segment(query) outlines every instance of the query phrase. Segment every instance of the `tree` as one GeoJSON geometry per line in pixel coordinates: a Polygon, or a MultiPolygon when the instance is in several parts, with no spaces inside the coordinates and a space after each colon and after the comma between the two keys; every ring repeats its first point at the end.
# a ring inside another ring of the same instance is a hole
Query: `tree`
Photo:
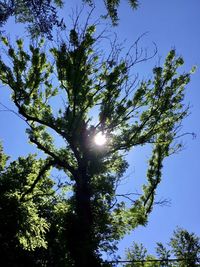
{"type": "Polygon", "coordinates": [[[163,261],[160,263],[160,267],[168,267],[172,266],[170,262],[168,261],[170,258],[171,254],[170,250],[167,249],[162,243],[158,242],[157,245],[156,249],[156,253],[159,259],[163,261]]]}
{"type": "Polygon", "coordinates": [[[163,265],[160,265],[160,264],[154,256],[150,255],[147,254],[147,249],[142,245],[144,244],[137,244],[135,241],[132,246],[126,250],[126,261],[130,261],[130,263],[128,263],[124,266],[129,267],[160,267],[163,265]]]}
{"type": "Polygon", "coordinates": [[[169,248],[167,248],[161,243],[157,243],[156,249],[156,253],[158,257],[157,259],[147,254],[147,249],[141,244],[133,243],[133,246],[126,251],[126,261],[132,261],[132,263],[125,264],[127,267],[132,266],[142,266],[149,267],[153,266],[164,267],[192,267],[198,266],[200,258],[200,239],[193,233],[189,233],[188,231],[181,228],[177,228],[174,232],[169,244],[169,248]]]}
{"type": "Polygon", "coordinates": [[[186,230],[179,228],[177,228],[174,232],[172,237],[170,241],[170,245],[175,256],[179,259],[183,259],[185,260],[178,265],[178,266],[183,267],[187,266],[194,267],[200,262],[200,238],[195,235],[194,233],[190,233],[186,230]]]}
{"type": "Polygon", "coordinates": [[[5,37],[2,40],[12,64],[10,66],[1,58],[0,63],[0,81],[12,90],[12,99],[20,115],[27,124],[27,133],[30,141],[46,154],[46,158],[38,168],[36,177],[23,196],[28,197],[43,177],[39,173],[47,171],[51,166],[63,171],[71,184],[71,196],[66,200],[69,208],[65,210],[65,246],[72,262],[70,266],[101,266],[101,251],[115,251],[115,242],[139,225],[145,225],[153,207],[156,190],[161,180],[161,171],[164,158],[180,148],[180,144],[174,142],[178,136],[178,132],[182,119],[188,114],[188,107],[183,106],[184,92],[185,85],[190,81],[190,73],[178,74],[178,69],[183,63],[183,59],[176,56],[175,50],[170,50],[163,67],[154,67],[152,80],[142,81],[134,92],[135,80],[131,71],[134,65],[147,59],[138,54],[138,40],[134,46],[136,50],[135,55],[128,52],[124,58],[120,58],[120,50],[118,46],[113,46],[111,52],[107,57],[95,51],[95,46],[100,40],[101,35],[95,36],[95,25],[87,25],[81,32],[77,24],[69,33],[69,41],[62,41],[58,46],[49,50],[54,59],[51,62],[49,53],[43,50],[43,41],[38,42],[36,46],[30,45],[28,53],[23,47],[23,41],[18,39],[15,49],[5,37]],[[143,188],[143,194],[137,199],[132,199],[131,207],[117,197],[116,189],[120,179],[125,172],[128,166],[125,155],[131,148],[151,143],[152,151],[147,172],[147,181],[143,188]],[[107,139],[105,146],[99,146],[94,143],[94,138],[99,133],[107,139]],[[63,139],[63,147],[56,147],[54,142],[52,131],[63,139]],[[59,93],[63,99],[63,103],[58,110],[53,109],[51,104],[56,103],[59,93]],[[90,113],[95,110],[99,121],[94,123],[90,113]]]}
{"type": "Polygon", "coordinates": [[[147,253],[147,251],[142,244],[138,244],[134,242],[132,247],[131,245],[131,247],[127,249],[126,254],[126,258],[128,261],[132,261],[133,262],[129,264],[126,264],[126,267],[130,267],[132,266],[139,267],[144,266],[144,263],[146,259],[147,253]]]}
{"type": "Polygon", "coordinates": [[[13,1],[15,0],[5,0],[0,2],[0,28],[4,25],[10,16],[15,16],[16,22],[23,23],[28,23],[28,30],[32,37],[36,37],[40,34],[49,38],[52,39],[52,30],[54,26],[57,26],[63,28],[65,27],[63,20],[59,21],[57,13],[56,7],[63,7],[63,0],[41,0],[37,1],[21,0],[13,1]]]}

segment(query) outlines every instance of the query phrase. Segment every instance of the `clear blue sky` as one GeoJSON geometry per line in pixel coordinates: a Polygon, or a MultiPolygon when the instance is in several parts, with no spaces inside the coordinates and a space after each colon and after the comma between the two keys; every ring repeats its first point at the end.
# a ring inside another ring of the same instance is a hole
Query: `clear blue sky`
{"type": "MultiPolygon", "coordinates": [[[[200,73],[198,69],[191,82],[187,87],[185,102],[191,104],[191,115],[183,122],[183,131],[188,132],[194,132],[198,135],[194,141],[191,137],[182,138],[186,148],[180,153],[165,160],[163,172],[163,178],[158,191],[158,197],[168,198],[171,199],[171,207],[155,207],[149,219],[149,224],[145,227],[140,227],[132,234],[121,242],[120,248],[122,249],[128,245],[132,240],[143,243],[153,254],[153,248],[156,242],[167,242],[176,226],[181,226],[189,231],[193,231],[200,236],[200,210],[199,206],[200,200],[200,175],[199,171],[200,159],[200,125],[199,121],[200,113],[200,73]]],[[[148,42],[152,40],[157,44],[158,50],[158,54],[163,59],[169,50],[174,46],[178,53],[184,57],[185,63],[183,70],[188,71],[193,64],[200,68],[200,55],[199,51],[200,43],[200,18],[199,14],[200,6],[200,1],[196,0],[189,1],[183,0],[150,0],[148,1],[140,1],[141,5],[140,9],[133,13],[128,8],[126,4],[122,4],[120,10],[120,25],[117,30],[121,36],[133,40],[137,36],[144,32],[148,31],[148,42]]],[[[134,175],[136,179],[140,179],[140,165],[146,157],[140,152],[139,157],[132,154],[130,161],[135,170],[134,175]]],[[[149,72],[147,69],[147,76],[149,72]]]]}
{"type": "MultiPolygon", "coordinates": [[[[156,206],[149,218],[149,222],[147,226],[137,228],[132,234],[121,241],[119,246],[121,255],[123,255],[124,248],[129,246],[132,241],[141,242],[148,248],[151,254],[156,242],[167,242],[176,226],[182,227],[194,232],[200,236],[200,207],[199,209],[200,197],[199,191],[200,185],[200,176],[199,172],[200,160],[200,125],[199,121],[200,113],[200,72],[197,68],[197,72],[193,75],[191,83],[187,87],[185,102],[191,104],[191,113],[189,117],[184,120],[183,127],[183,132],[195,132],[197,136],[195,140],[190,137],[184,137],[185,149],[180,153],[165,160],[163,172],[163,178],[158,191],[158,198],[167,198],[171,200],[171,207],[162,207],[156,206]]],[[[134,12],[129,8],[127,1],[121,0],[121,5],[119,10],[120,24],[113,30],[119,35],[119,41],[127,40],[127,46],[134,42],[144,31],[149,33],[141,42],[141,46],[147,47],[151,50],[153,46],[151,42],[155,42],[158,48],[158,55],[148,63],[140,66],[136,69],[142,78],[151,76],[151,67],[161,59],[162,62],[170,49],[175,47],[178,53],[184,57],[185,63],[183,70],[188,71],[194,65],[200,66],[200,18],[199,14],[200,8],[200,0],[154,0],[140,0],[140,8],[134,12]]],[[[0,112],[0,126],[1,124],[0,138],[3,142],[5,152],[15,158],[21,154],[25,155],[33,150],[33,146],[29,145],[24,131],[25,125],[20,119],[11,113],[7,112],[0,112]]],[[[132,180],[132,187],[135,191],[145,175],[145,165],[148,159],[145,149],[141,150],[137,149],[129,155],[130,168],[128,171],[132,180]]],[[[7,32],[10,31],[10,36],[21,35],[21,27],[10,22],[6,27],[7,32]]],[[[12,108],[12,105],[9,100],[8,94],[1,86],[0,101],[12,108]]],[[[80,0],[67,1],[68,7],[63,14],[69,14],[70,7],[80,4],[80,0]]],[[[103,11],[103,7],[100,3],[100,0],[97,0],[97,13],[103,11]]]]}

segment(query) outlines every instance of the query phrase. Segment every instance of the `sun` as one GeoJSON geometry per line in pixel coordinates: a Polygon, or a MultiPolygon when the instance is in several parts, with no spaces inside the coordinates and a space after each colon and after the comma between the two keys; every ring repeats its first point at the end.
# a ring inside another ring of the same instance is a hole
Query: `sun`
{"type": "Polygon", "coordinates": [[[94,141],[96,145],[101,146],[105,144],[107,140],[106,137],[106,135],[101,132],[100,132],[96,134],[94,138],[94,141]]]}

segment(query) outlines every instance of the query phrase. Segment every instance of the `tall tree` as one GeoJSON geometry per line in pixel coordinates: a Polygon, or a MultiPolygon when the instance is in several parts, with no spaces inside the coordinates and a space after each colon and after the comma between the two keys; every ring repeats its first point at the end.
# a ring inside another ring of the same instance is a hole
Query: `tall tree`
{"type": "MultiPolygon", "coordinates": [[[[164,158],[168,156],[179,148],[181,144],[173,143],[178,136],[178,132],[182,119],[188,114],[188,108],[183,105],[184,91],[185,85],[190,81],[190,73],[178,74],[178,69],[183,63],[183,59],[176,56],[175,50],[170,51],[166,59],[163,67],[154,67],[152,80],[142,81],[135,91],[135,79],[131,70],[134,65],[147,59],[138,53],[138,42],[135,43],[135,53],[128,52],[124,58],[120,57],[120,50],[118,46],[113,46],[109,55],[103,55],[94,49],[102,37],[95,35],[95,25],[87,25],[81,32],[77,24],[69,33],[69,41],[63,41],[56,47],[50,49],[51,56],[43,48],[43,41],[39,42],[36,46],[30,45],[29,51],[24,50],[22,39],[17,39],[17,47],[13,47],[5,37],[2,40],[12,64],[8,65],[2,58],[0,62],[0,81],[12,90],[12,100],[16,106],[20,115],[27,124],[27,133],[30,141],[46,154],[46,159],[42,166],[37,168],[45,172],[51,166],[64,171],[66,179],[70,180],[72,193],[68,200],[69,207],[66,211],[65,218],[65,228],[66,246],[74,266],[101,266],[101,251],[113,251],[115,247],[115,242],[136,227],[147,223],[148,214],[152,211],[156,190],[161,180],[161,171],[164,158]],[[128,167],[125,155],[131,148],[151,143],[152,151],[147,172],[147,181],[143,188],[143,194],[137,199],[132,198],[132,206],[128,205],[117,196],[116,189],[120,179],[128,167]],[[56,147],[53,131],[63,139],[63,146],[56,147]],[[59,93],[64,101],[56,111],[51,105],[58,106],[58,97],[59,93]],[[93,139],[101,138],[102,146],[96,144],[93,139]],[[97,124],[92,119],[92,112],[98,119],[97,124]]],[[[39,174],[24,194],[24,197],[30,194],[42,178],[39,174]]]]}

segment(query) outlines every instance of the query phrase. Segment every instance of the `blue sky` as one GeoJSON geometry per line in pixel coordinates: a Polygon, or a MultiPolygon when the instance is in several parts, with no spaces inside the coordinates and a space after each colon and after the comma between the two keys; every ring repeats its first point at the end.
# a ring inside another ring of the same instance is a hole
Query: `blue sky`
{"type": "MultiPolygon", "coordinates": [[[[122,256],[124,249],[130,245],[132,241],[141,242],[148,248],[151,254],[156,242],[167,242],[176,226],[182,227],[194,232],[200,236],[200,212],[199,208],[200,198],[199,190],[200,186],[200,176],[199,172],[200,160],[200,126],[199,122],[200,112],[200,73],[198,68],[192,78],[191,83],[187,86],[185,102],[190,104],[191,108],[191,114],[183,121],[183,132],[193,132],[198,136],[194,140],[189,136],[182,139],[185,145],[185,147],[183,151],[166,159],[164,163],[163,178],[158,191],[158,198],[167,198],[171,200],[171,207],[165,207],[156,206],[149,218],[149,224],[145,227],[139,227],[132,233],[121,241],[119,247],[122,256]]],[[[145,77],[151,77],[152,66],[156,65],[159,61],[162,62],[170,49],[175,47],[178,54],[182,55],[185,61],[185,64],[182,70],[189,71],[193,65],[200,67],[200,55],[199,51],[200,45],[200,15],[199,17],[200,4],[200,0],[156,0],[140,1],[140,8],[134,12],[128,6],[127,1],[121,0],[121,4],[119,10],[119,26],[113,29],[118,35],[120,42],[126,39],[126,43],[127,47],[137,39],[143,32],[149,32],[141,41],[141,46],[152,51],[154,41],[159,51],[156,57],[147,63],[136,66],[136,70],[139,74],[141,79],[145,77]]],[[[0,123],[1,127],[0,138],[3,142],[5,152],[15,158],[19,155],[27,155],[27,153],[34,151],[33,146],[29,145],[24,131],[25,125],[18,117],[11,113],[7,112],[0,112],[0,123]]],[[[145,168],[148,157],[145,149],[135,149],[128,157],[130,165],[128,172],[132,180],[132,188],[135,190],[145,175],[145,168]]],[[[9,22],[5,29],[13,36],[22,34],[22,27],[9,22]]],[[[8,93],[4,88],[0,87],[0,101],[6,105],[12,107],[8,93]]],[[[61,14],[69,14],[70,10],[69,6],[73,7],[80,4],[80,0],[68,1],[68,8],[61,14]]],[[[96,14],[103,12],[103,7],[100,0],[96,0],[97,4],[96,14]]],[[[129,182],[127,186],[131,186],[129,182]]]]}
{"type": "MultiPolygon", "coordinates": [[[[199,68],[193,76],[191,82],[187,87],[186,94],[185,103],[189,103],[191,107],[191,115],[183,121],[183,131],[188,132],[195,132],[197,136],[194,140],[190,137],[185,137],[182,139],[185,145],[185,149],[178,154],[166,159],[164,163],[163,178],[158,191],[158,197],[171,199],[171,207],[155,207],[149,218],[149,222],[147,226],[138,228],[120,244],[120,250],[126,247],[131,241],[142,242],[148,248],[150,253],[153,253],[153,248],[156,242],[168,242],[171,235],[176,226],[182,227],[194,232],[200,236],[200,231],[199,227],[200,221],[200,211],[199,207],[200,199],[199,189],[200,185],[200,176],[199,172],[200,158],[200,126],[199,122],[200,110],[200,81],[199,68]]],[[[141,5],[139,10],[133,13],[129,10],[126,4],[122,4],[120,8],[120,24],[117,30],[120,36],[125,37],[131,41],[137,36],[144,32],[148,32],[146,39],[154,41],[158,48],[158,55],[163,59],[171,48],[176,48],[178,54],[182,55],[185,61],[183,70],[188,71],[194,65],[200,66],[200,55],[199,51],[200,43],[200,18],[199,14],[200,6],[200,2],[197,0],[188,1],[184,0],[170,0],[168,1],[152,0],[150,1],[140,1],[141,5]]],[[[135,155],[131,155],[130,161],[134,170],[135,179],[139,179],[140,175],[145,159],[145,153],[140,152],[135,155]]],[[[145,71],[147,76],[150,73],[146,65],[145,71]]],[[[156,64],[156,56],[154,61],[156,64]]]]}

